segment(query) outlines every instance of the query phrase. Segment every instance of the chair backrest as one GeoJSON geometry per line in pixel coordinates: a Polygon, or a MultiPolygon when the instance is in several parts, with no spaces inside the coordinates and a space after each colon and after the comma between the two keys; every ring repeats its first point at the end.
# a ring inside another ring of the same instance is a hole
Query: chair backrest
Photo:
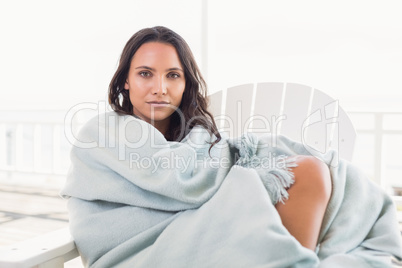
{"type": "Polygon", "coordinates": [[[264,133],[281,134],[304,144],[306,148],[324,153],[331,148],[337,150],[342,158],[352,161],[356,133],[351,121],[343,109],[338,105],[340,103],[321,91],[305,85],[292,83],[266,82],[267,83],[245,84],[229,88],[210,95],[210,108],[221,131],[232,137],[240,135],[245,132],[252,132],[257,134],[264,133]]]}

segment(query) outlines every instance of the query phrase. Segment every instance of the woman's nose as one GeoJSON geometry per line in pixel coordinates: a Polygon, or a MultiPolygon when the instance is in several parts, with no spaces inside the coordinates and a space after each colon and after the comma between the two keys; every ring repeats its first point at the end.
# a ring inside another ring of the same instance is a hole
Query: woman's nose
{"type": "Polygon", "coordinates": [[[152,92],[153,95],[159,95],[157,94],[166,95],[167,93],[167,84],[164,78],[162,77],[158,79],[156,79],[152,92]]]}

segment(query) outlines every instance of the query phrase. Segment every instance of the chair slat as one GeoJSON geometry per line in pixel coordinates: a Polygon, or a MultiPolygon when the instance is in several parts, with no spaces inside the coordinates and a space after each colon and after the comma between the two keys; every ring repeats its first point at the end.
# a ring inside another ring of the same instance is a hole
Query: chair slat
{"type": "Polygon", "coordinates": [[[283,110],[282,114],[286,116],[287,119],[283,120],[281,123],[280,133],[285,135],[290,138],[301,143],[302,139],[302,130],[303,124],[308,115],[309,109],[310,99],[312,92],[312,88],[304,85],[290,83],[286,85],[285,96],[283,110]]]}
{"type": "Polygon", "coordinates": [[[336,116],[338,112],[336,108],[338,102],[334,101],[331,97],[324,93],[316,89],[313,92],[313,98],[311,106],[311,111],[305,126],[304,127],[304,134],[303,132],[304,143],[308,146],[307,149],[315,150],[319,152],[324,153],[328,150],[330,144],[333,138],[337,138],[335,131],[337,128],[333,125],[337,123],[337,116],[336,116]]]}
{"type": "Polygon", "coordinates": [[[209,96],[209,110],[212,114],[216,122],[218,128],[219,128],[222,126],[219,124],[223,122],[220,119],[219,121],[219,116],[222,115],[222,108],[224,108],[223,97],[223,91],[221,90],[219,91],[214,93],[210,95],[209,96]]]}
{"type": "Polygon", "coordinates": [[[354,148],[356,137],[356,131],[350,119],[344,110],[339,106],[339,134],[338,139],[334,139],[334,141],[339,141],[339,146],[334,142],[329,146],[334,149],[339,148],[339,153],[342,158],[352,161],[354,148]]]}
{"type": "Polygon", "coordinates": [[[270,133],[277,134],[277,126],[279,122],[282,102],[283,91],[284,87],[284,83],[279,83],[274,82],[270,83],[261,83],[257,84],[255,102],[253,116],[252,132],[256,133],[257,135],[260,133],[270,133]]]}
{"type": "Polygon", "coordinates": [[[222,97],[223,99],[223,91],[219,91],[209,95],[209,109],[214,117],[222,114],[221,110],[223,102],[222,97]]]}
{"type": "Polygon", "coordinates": [[[223,132],[227,133],[229,136],[234,137],[240,136],[248,127],[248,124],[250,121],[252,102],[254,84],[239,85],[241,86],[232,87],[227,89],[226,102],[224,129],[223,132]]]}
{"type": "Polygon", "coordinates": [[[61,263],[66,262],[79,256],[79,254],[72,239],[68,228],[64,228],[46,234],[8,246],[1,248],[0,253],[0,267],[20,268],[37,267],[63,267],[61,263]],[[60,266],[56,266],[56,264],[61,264],[60,266]]]}

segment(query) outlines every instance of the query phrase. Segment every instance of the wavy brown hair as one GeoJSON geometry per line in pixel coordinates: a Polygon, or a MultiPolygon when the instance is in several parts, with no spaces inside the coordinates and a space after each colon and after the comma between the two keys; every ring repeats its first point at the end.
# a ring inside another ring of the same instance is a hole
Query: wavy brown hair
{"type": "Polygon", "coordinates": [[[175,141],[179,141],[183,139],[194,126],[199,125],[205,128],[211,135],[215,135],[216,139],[212,144],[211,147],[218,142],[221,138],[212,114],[208,110],[207,86],[202,76],[191,51],[188,45],[182,37],[173,31],[163,26],[157,26],[155,27],[142,29],[136,33],[129,39],[124,48],[121,55],[118,67],[109,85],[109,103],[114,111],[121,114],[133,115],[133,106],[129,97],[129,91],[124,88],[132,58],[141,45],[150,42],[157,42],[169,44],[175,47],[184,70],[185,82],[185,89],[183,94],[181,103],[176,112],[171,115],[169,130],[165,135],[168,140],[175,141]]]}

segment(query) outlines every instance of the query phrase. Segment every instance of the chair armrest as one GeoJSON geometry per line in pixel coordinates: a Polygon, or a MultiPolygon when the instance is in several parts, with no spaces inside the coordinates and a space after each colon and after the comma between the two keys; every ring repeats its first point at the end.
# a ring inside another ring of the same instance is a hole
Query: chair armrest
{"type": "Polygon", "coordinates": [[[6,247],[0,248],[0,267],[17,268],[25,268],[32,267],[45,268],[50,267],[54,268],[59,267],[64,267],[64,263],[79,256],[79,254],[75,246],[75,244],[69,232],[69,228],[64,228],[31,239],[16,243],[6,247]]]}

